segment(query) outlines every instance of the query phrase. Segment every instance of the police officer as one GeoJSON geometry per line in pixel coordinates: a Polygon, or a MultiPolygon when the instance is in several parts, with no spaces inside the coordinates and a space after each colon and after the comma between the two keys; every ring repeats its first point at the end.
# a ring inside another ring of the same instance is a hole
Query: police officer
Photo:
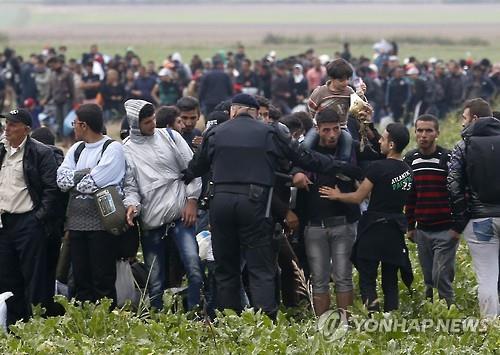
{"type": "Polygon", "coordinates": [[[309,170],[335,173],[340,170],[347,175],[355,175],[356,169],[351,166],[315,152],[306,151],[290,138],[280,125],[267,125],[257,120],[259,105],[252,96],[245,94],[238,94],[232,100],[230,112],[230,120],[209,130],[206,134],[201,147],[183,174],[186,182],[207,172],[211,169],[213,173],[214,194],[210,209],[210,222],[212,230],[212,240],[215,263],[215,275],[217,286],[217,300],[219,309],[232,309],[238,312],[242,309],[240,297],[240,254],[245,259],[248,271],[251,301],[254,308],[261,309],[271,317],[275,316],[277,309],[275,294],[276,256],[272,245],[273,225],[270,215],[271,195],[279,160],[285,158],[309,170]]]}

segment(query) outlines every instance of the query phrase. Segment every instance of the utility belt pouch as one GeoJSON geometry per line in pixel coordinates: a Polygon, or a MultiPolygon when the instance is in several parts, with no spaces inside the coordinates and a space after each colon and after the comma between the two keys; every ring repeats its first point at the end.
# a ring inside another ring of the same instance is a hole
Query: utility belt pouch
{"type": "Polygon", "coordinates": [[[263,193],[265,192],[265,188],[261,186],[252,184],[250,184],[249,187],[249,191],[248,196],[250,200],[255,201],[261,201],[262,199],[263,193]]]}

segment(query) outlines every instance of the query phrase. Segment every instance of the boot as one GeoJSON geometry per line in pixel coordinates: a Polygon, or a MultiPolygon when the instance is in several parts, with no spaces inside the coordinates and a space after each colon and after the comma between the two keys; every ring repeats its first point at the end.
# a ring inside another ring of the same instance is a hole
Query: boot
{"type": "Polygon", "coordinates": [[[343,316],[345,316],[345,320],[349,319],[348,307],[353,305],[353,291],[349,291],[347,292],[337,292],[336,294],[336,298],[337,308],[341,311],[343,316]]]}
{"type": "Polygon", "coordinates": [[[330,304],[330,297],[329,293],[318,293],[313,295],[313,298],[314,310],[317,317],[321,316],[324,313],[329,310],[330,304]]]}

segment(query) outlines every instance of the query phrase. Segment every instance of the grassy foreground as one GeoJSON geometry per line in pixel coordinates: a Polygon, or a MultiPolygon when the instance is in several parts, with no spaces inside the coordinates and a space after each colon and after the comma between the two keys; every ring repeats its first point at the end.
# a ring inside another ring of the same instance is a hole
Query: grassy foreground
{"type": "MultiPolygon", "coordinates": [[[[262,314],[247,310],[240,317],[230,312],[220,314],[213,326],[194,319],[194,315],[170,311],[177,306],[177,300],[165,294],[165,312],[157,314],[142,314],[125,309],[108,312],[110,302],[106,300],[97,305],[85,304],[82,308],[61,298],[59,300],[66,309],[65,316],[44,319],[38,313],[29,323],[19,323],[11,327],[12,335],[0,334],[0,353],[11,354],[102,354],[106,353],[135,354],[171,353],[180,354],[248,354],[322,354],[337,353],[356,354],[368,352],[376,354],[489,354],[500,353],[500,320],[478,331],[447,331],[434,327],[426,329],[397,329],[393,331],[368,331],[351,326],[345,335],[333,341],[318,330],[317,321],[307,305],[299,309],[282,309],[275,324],[262,314]]],[[[431,321],[474,318],[478,317],[477,285],[466,244],[461,241],[457,256],[457,272],[455,284],[456,302],[449,310],[443,302],[431,303],[424,298],[423,280],[416,257],[416,249],[414,244],[409,245],[415,276],[412,294],[400,283],[400,309],[390,314],[375,314],[374,319],[389,318],[396,320],[427,320],[431,321]]],[[[459,138],[460,124],[453,116],[442,124],[440,144],[451,148],[459,138]]],[[[357,296],[352,312],[353,321],[366,320],[368,316],[357,296]]],[[[357,273],[355,272],[355,283],[357,288],[357,273]]]]}
{"type": "MultiPolygon", "coordinates": [[[[89,304],[79,307],[60,299],[66,310],[66,316],[45,319],[37,315],[27,324],[20,323],[11,327],[13,335],[0,335],[0,352],[22,354],[100,354],[109,353],[132,354],[172,353],[179,354],[223,354],[232,353],[273,354],[340,353],[355,354],[368,352],[378,354],[469,354],[473,353],[488,354],[498,353],[500,346],[500,321],[493,324],[479,332],[471,331],[450,332],[432,327],[423,331],[418,329],[387,331],[366,331],[352,326],[342,338],[332,341],[318,330],[316,319],[307,307],[280,313],[275,323],[262,314],[247,310],[240,317],[228,311],[211,326],[197,320],[190,320],[192,315],[170,311],[176,300],[166,294],[166,311],[160,314],[142,315],[126,310],[107,312],[110,301],[104,301],[98,306],[89,304]]],[[[462,242],[457,256],[457,278],[455,284],[458,304],[448,309],[443,302],[430,303],[423,298],[423,283],[415,257],[415,247],[410,246],[416,275],[413,295],[400,285],[401,309],[389,315],[377,314],[376,319],[391,317],[396,320],[430,320],[435,322],[439,320],[464,319],[478,316],[477,289],[468,252],[462,242]]],[[[352,311],[354,319],[358,321],[368,318],[358,298],[352,311]]]]}

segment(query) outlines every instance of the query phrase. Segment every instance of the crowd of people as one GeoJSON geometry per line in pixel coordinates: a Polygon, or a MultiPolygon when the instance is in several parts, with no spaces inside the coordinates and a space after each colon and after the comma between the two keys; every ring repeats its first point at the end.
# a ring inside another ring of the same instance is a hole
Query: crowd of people
{"type": "Polygon", "coordinates": [[[343,52],[336,52],[332,58],[327,55],[317,55],[313,49],[285,58],[278,58],[274,51],[260,59],[252,59],[247,56],[243,45],[239,45],[236,51],[220,52],[205,60],[194,54],[189,62],[183,62],[182,57],[178,52],[166,57],[163,63],[145,62],[130,48],[124,55],[118,54],[111,56],[101,53],[97,45],[93,45],[79,59],[67,58],[67,50],[65,46],[43,49],[42,53],[33,53],[27,58],[18,57],[14,49],[6,48],[0,56],[0,108],[2,112],[14,107],[27,107],[33,114],[35,128],[41,123],[57,128],[58,138],[63,135],[63,120],[72,109],[83,103],[96,102],[103,107],[105,121],[121,118],[125,114],[123,103],[128,99],[143,99],[157,106],[173,105],[182,96],[198,97],[203,115],[208,115],[218,103],[239,92],[266,97],[284,114],[303,109],[308,97],[315,88],[327,80],[326,65],[330,59],[343,58],[350,62],[355,70],[353,75],[362,79],[367,85],[366,97],[374,109],[374,123],[389,115],[395,120],[410,123],[420,114],[429,113],[443,119],[448,112],[458,109],[465,100],[478,97],[491,101],[497,97],[500,84],[500,64],[486,59],[475,61],[470,58],[445,61],[434,58],[419,61],[415,57],[403,58],[398,57],[398,44],[382,41],[374,45],[375,53],[373,58],[353,57],[346,42],[343,52]]]}
{"type": "Polygon", "coordinates": [[[398,60],[396,44],[385,43],[374,59],[352,57],[348,45],[333,58],[317,57],[313,50],[281,60],[273,52],[258,62],[248,59],[241,44],[235,53],[219,53],[205,62],[196,56],[186,65],[178,53],[169,56],[158,69],[153,61],[144,65],[133,51],[111,58],[101,54],[95,44],[79,61],[65,58],[66,48],[49,48],[25,62],[8,48],[1,59],[0,100],[4,121],[0,151],[0,293],[10,291],[15,295],[8,300],[8,324],[30,317],[32,304],[43,304],[49,315],[61,312],[53,301],[55,284],[67,286],[66,296],[93,303],[107,296],[117,306],[117,259],[135,263],[140,243],[147,276],[145,282],[151,308],[162,310],[165,289],[182,286],[184,274],[187,280],[186,306],[189,311],[203,307],[212,318],[216,308],[240,311],[249,305],[275,318],[279,304],[295,308],[310,296],[316,316],[331,310],[330,284],[333,280],[336,306],[347,321],[354,297],[353,265],[359,274],[360,299],[370,311],[392,311],[399,307],[398,272],[407,287],[412,288],[414,267],[410,261],[406,239],[416,243],[428,299],[434,299],[434,291],[450,305],[455,303],[453,284],[458,240],[462,232],[470,250],[478,284],[479,307],[483,318],[499,317],[499,270],[500,190],[493,182],[499,177],[500,121],[489,105],[496,97],[500,83],[500,67],[486,59],[480,61],[398,60]],[[453,151],[437,145],[441,118],[455,109],[462,112],[464,130],[453,151]],[[105,133],[107,122],[121,120],[120,140],[105,133]],[[376,284],[379,265],[382,276],[383,303],[377,295],[376,284]],[[410,129],[415,131],[417,147],[402,155],[410,140],[410,129]],[[375,124],[388,115],[392,122],[379,132],[375,124]],[[312,295],[308,295],[302,274],[312,283],[312,295]],[[355,98],[362,100],[362,110],[352,111],[355,98]],[[65,153],[60,148],[67,138],[71,145],[65,153]]]}

